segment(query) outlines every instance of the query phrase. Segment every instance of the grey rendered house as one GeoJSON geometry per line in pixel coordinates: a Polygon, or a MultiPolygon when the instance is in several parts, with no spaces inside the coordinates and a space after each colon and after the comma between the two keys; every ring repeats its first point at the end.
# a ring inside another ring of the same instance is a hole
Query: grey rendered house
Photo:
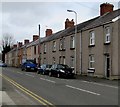
{"type": "Polygon", "coordinates": [[[119,49],[120,43],[119,45],[120,37],[118,31],[119,31],[118,26],[120,15],[120,9],[119,9],[112,12],[104,13],[106,14],[102,15],[88,26],[82,29],[81,33],[82,39],[82,73],[92,74],[92,75],[104,77],[109,78],[109,77],[113,78],[117,78],[120,77],[120,69],[119,64],[120,64],[119,60],[120,60],[119,56],[119,52],[120,48],[119,49]]]}
{"type": "Polygon", "coordinates": [[[66,64],[72,67],[76,68],[75,73],[78,74],[96,76],[108,78],[119,78],[120,76],[120,57],[119,59],[120,53],[120,39],[118,25],[120,17],[120,9],[114,11],[113,9],[113,5],[107,3],[103,3],[100,7],[100,16],[79,24],[77,25],[77,29],[76,42],[75,39],[75,27],[72,19],[70,22],[67,18],[65,24],[65,29],[56,33],[52,34],[48,36],[42,41],[41,42],[41,64],[46,63],[51,64],[55,63],[59,63],[66,64]],[[76,61],[75,58],[75,54],[76,56],[76,61]],[[76,55],[75,53],[76,50],[76,55]]]}

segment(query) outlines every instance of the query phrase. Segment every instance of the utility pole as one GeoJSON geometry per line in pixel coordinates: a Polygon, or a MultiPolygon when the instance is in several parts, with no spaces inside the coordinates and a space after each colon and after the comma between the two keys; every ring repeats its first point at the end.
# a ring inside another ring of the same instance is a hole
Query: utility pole
{"type": "Polygon", "coordinates": [[[41,57],[40,53],[41,55],[40,48],[40,24],[38,25],[39,27],[39,42],[38,46],[39,50],[39,67],[41,64],[41,57]]]}

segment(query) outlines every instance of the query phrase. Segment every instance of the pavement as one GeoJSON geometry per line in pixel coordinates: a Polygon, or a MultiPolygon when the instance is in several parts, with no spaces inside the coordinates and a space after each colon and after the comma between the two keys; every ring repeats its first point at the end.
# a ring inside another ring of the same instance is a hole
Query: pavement
{"type": "Polygon", "coordinates": [[[102,83],[111,85],[120,86],[120,80],[113,80],[115,79],[112,80],[104,78],[96,77],[84,75],[75,75],[75,79],[80,80],[82,80],[90,82],[102,83]]]}

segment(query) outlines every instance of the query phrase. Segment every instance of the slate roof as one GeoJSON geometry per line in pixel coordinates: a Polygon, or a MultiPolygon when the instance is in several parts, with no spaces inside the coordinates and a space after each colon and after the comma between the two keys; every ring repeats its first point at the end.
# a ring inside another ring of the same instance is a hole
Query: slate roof
{"type": "MultiPolygon", "coordinates": [[[[109,12],[101,16],[99,16],[84,22],[77,25],[77,32],[80,32],[81,30],[85,30],[97,27],[98,26],[102,25],[106,23],[112,22],[113,19],[120,15],[120,9],[118,9],[112,12],[109,12]]],[[[62,30],[49,36],[44,38],[41,42],[42,43],[51,41],[59,38],[68,36],[75,33],[75,25],[74,27],[68,28],[64,30],[62,30]]]]}
{"type": "MultiPolygon", "coordinates": [[[[40,42],[42,43],[47,42],[60,38],[68,36],[75,33],[75,25],[74,27],[68,28],[60,31],[49,36],[44,38],[45,39],[40,42]]],[[[92,19],[85,22],[81,23],[77,25],[77,32],[78,32],[83,28],[91,23],[95,20],[99,18],[100,17],[96,17],[92,19]]]]}
{"type": "Polygon", "coordinates": [[[97,27],[98,26],[104,25],[104,24],[112,22],[113,19],[120,15],[120,9],[118,9],[112,12],[108,12],[105,14],[99,17],[99,18],[94,21],[89,25],[83,28],[82,30],[85,30],[97,27]]]}
{"type": "MultiPolygon", "coordinates": [[[[98,26],[100,26],[106,23],[108,23],[112,22],[112,20],[118,16],[120,16],[120,9],[118,9],[112,12],[108,12],[105,14],[101,16],[99,16],[84,22],[77,25],[77,32],[80,32],[81,30],[85,30],[97,27],[98,26]]],[[[65,37],[71,35],[75,33],[75,25],[74,27],[68,28],[57,32],[49,36],[41,38],[40,41],[41,44],[45,42],[47,42],[60,38],[65,37]]],[[[37,41],[33,41],[26,45],[23,45],[22,48],[26,46],[28,47],[31,46],[35,45],[39,43],[39,39],[35,40],[37,41]]],[[[10,51],[16,50],[14,49],[10,51]]]]}

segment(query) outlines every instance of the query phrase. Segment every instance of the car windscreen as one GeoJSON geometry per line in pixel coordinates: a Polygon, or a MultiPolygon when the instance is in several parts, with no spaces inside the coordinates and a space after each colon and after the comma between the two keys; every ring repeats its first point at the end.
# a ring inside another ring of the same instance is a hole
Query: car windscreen
{"type": "Polygon", "coordinates": [[[52,65],[46,65],[46,68],[51,68],[52,65]]]}
{"type": "Polygon", "coordinates": [[[58,68],[60,69],[64,69],[71,68],[67,65],[58,65],[58,68]]]}

